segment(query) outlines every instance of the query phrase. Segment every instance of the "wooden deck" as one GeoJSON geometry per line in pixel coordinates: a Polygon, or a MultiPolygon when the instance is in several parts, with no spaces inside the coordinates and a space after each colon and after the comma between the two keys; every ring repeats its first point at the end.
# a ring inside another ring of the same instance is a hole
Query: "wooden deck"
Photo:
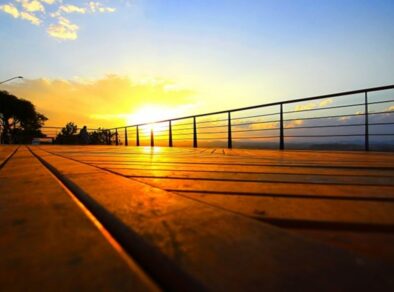
{"type": "Polygon", "coordinates": [[[361,289],[394,290],[394,153],[305,151],[245,150],[107,146],[1,146],[0,151],[0,286],[6,290],[45,289],[54,290],[60,287],[64,290],[84,289],[150,291],[160,290],[191,291],[212,290],[245,291],[278,290],[337,291],[361,289]]]}

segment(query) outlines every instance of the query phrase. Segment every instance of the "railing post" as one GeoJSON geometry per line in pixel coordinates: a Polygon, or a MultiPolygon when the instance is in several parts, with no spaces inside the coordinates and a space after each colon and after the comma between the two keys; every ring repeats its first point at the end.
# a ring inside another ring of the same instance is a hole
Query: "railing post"
{"type": "Polygon", "coordinates": [[[173,121],[169,120],[169,147],[173,147],[172,132],[172,122],[173,121]]]}
{"type": "Polygon", "coordinates": [[[196,122],[196,118],[194,115],[193,120],[193,147],[196,148],[197,148],[197,129],[196,122]]]}
{"type": "Polygon", "coordinates": [[[365,95],[365,151],[369,151],[369,129],[368,112],[368,93],[366,90],[365,95]]]}
{"type": "Polygon", "coordinates": [[[108,130],[107,133],[107,144],[110,145],[111,145],[111,130],[108,130]]]}
{"type": "Polygon", "coordinates": [[[150,141],[151,147],[154,147],[154,133],[153,128],[152,126],[150,133],[150,141]]]}
{"type": "Polygon", "coordinates": [[[128,146],[128,138],[127,127],[125,127],[125,146],[128,146]]]}
{"type": "Polygon", "coordinates": [[[136,146],[140,146],[139,133],[139,127],[137,124],[136,129],[136,146]]]}
{"type": "Polygon", "coordinates": [[[232,136],[231,119],[231,113],[229,110],[228,115],[228,148],[231,149],[232,147],[232,136]]]}
{"type": "Polygon", "coordinates": [[[283,105],[281,102],[280,107],[280,150],[284,150],[284,129],[283,112],[283,105]]]}
{"type": "Polygon", "coordinates": [[[116,146],[120,145],[119,144],[118,137],[118,132],[117,128],[115,134],[116,142],[116,146]]]}

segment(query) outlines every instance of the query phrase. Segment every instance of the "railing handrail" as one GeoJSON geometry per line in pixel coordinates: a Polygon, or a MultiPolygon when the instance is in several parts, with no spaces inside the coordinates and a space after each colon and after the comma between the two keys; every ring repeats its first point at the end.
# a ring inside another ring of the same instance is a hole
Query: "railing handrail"
{"type": "Polygon", "coordinates": [[[349,91],[340,92],[329,94],[322,95],[303,98],[287,100],[283,101],[263,104],[233,109],[219,111],[201,114],[199,114],[168,119],[136,124],[123,126],[104,129],[102,130],[109,130],[122,129],[140,126],[144,126],[149,125],[181,120],[221,114],[230,113],[247,110],[249,110],[266,107],[282,105],[286,104],[302,102],[335,97],[342,96],[346,96],[356,94],[383,90],[394,89],[394,84],[391,85],[361,89],[349,91]]]}

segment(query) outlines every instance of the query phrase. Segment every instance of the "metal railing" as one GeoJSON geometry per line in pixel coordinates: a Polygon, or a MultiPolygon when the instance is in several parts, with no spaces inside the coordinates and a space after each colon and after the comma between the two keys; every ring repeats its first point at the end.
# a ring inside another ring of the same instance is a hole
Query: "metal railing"
{"type": "MultiPolygon", "coordinates": [[[[369,151],[372,137],[394,137],[393,125],[394,101],[394,85],[384,86],[290,100],[234,109],[182,117],[158,121],[151,123],[145,123],[107,129],[109,137],[114,137],[114,139],[108,139],[109,144],[128,146],[134,142],[136,146],[141,146],[141,136],[145,136],[146,143],[152,147],[157,145],[173,147],[176,143],[189,141],[193,147],[197,147],[201,143],[206,145],[211,142],[220,142],[229,148],[233,148],[234,143],[250,143],[250,141],[266,141],[278,144],[279,149],[285,149],[286,144],[294,144],[300,137],[304,142],[308,139],[323,139],[323,144],[335,143],[341,139],[351,138],[350,143],[363,144],[363,149],[369,151]],[[383,132],[371,132],[371,128],[383,128],[383,132]],[[390,97],[383,100],[379,99],[382,92],[390,97]],[[322,113],[312,117],[311,113],[322,113]],[[344,131],[351,128],[353,132],[344,131]],[[370,97],[376,99],[371,102],[370,97]],[[327,139],[336,139],[335,141],[327,139]]],[[[394,140],[389,142],[394,144],[394,140]]]]}
{"type": "Polygon", "coordinates": [[[203,141],[226,141],[227,147],[232,149],[235,141],[268,140],[276,140],[280,150],[285,148],[286,139],[293,141],[299,138],[304,140],[308,138],[319,139],[339,138],[350,137],[363,139],[363,149],[370,150],[370,137],[394,137],[394,131],[387,133],[387,127],[392,131],[394,106],[383,107],[394,102],[394,85],[384,86],[304,98],[221,111],[152,122],[106,129],[111,137],[116,137],[112,142],[116,145],[128,145],[134,142],[136,146],[141,146],[141,135],[147,136],[148,144],[153,147],[160,141],[163,146],[174,147],[176,141],[190,141],[193,147],[197,147],[203,141]],[[384,100],[370,101],[368,96],[378,93],[389,92],[390,98],[384,100]],[[386,127],[384,133],[371,133],[370,128],[380,126],[386,127]],[[310,116],[310,113],[318,112],[322,113],[326,111],[337,111],[333,114],[310,116]],[[350,133],[338,131],[338,129],[355,129],[359,131],[350,133]],[[335,133],[320,133],[321,130],[334,129],[335,133]],[[351,99],[352,103],[340,104],[346,97],[351,99]],[[312,102],[320,100],[321,104],[301,104],[307,102],[312,102]],[[386,117],[383,119],[370,119],[379,115],[386,117]],[[313,129],[318,129],[319,133],[310,133],[313,129]],[[264,132],[271,133],[276,131],[276,134],[263,135],[264,132]],[[298,134],[285,133],[299,131],[298,134]],[[353,112],[361,107],[362,111],[353,112]],[[301,117],[297,117],[297,114],[305,114],[301,117]],[[295,108],[287,109],[295,104],[295,108]],[[262,110],[268,110],[268,112],[258,112],[262,110]],[[371,110],[371,107],[376,107],[376,110],[371,110]],[[344,110],[354,110],[349,113],[344,110]],[[242,115],[242,113],[249,113],[249,115],[242,115]],[[250,135],[257,132],[257,135],[250,135]],[[329,121],[330,123],[321,123],[329,121]],[[334,98],[339,100],[333,101],[334,98]]]}

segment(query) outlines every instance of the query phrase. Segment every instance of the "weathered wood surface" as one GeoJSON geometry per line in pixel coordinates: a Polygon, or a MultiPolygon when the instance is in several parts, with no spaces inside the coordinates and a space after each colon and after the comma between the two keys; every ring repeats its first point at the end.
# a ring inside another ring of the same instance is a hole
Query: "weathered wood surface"
{"type": "Polygon", "coordinates": [[[16,146],[11,145],[9,146],[4,146],[0,147],[0,169],[4,166],[8,159],[10,159],[18,147],[16,146]]]}
{"type": "Polygon", "coordinates": [[[345,247],[363,254],[394,262],[394,236],[394,157],[393,153],[359,152],[295,151],[213,149],[128,147],[93,147],[77,148],[51,147],[48,151],[91,165],[99,167],[162,189],[180,194],[205,203],[249,216],[258,220],[265,221],[341,247],[345,247]]]}
{"type": "Polygon", "coordinates": [[[65,291],[108,290],[153,291],[157,289],[139,267],[129,259],[123,251],[118,252],[100,232],[99,228],[93,224],[56,180],[26,148],[21,147],[0,172],[0,291],[65,291]]]}
{"type": "MultiPolygon", "coordinates": [[[[179,179],[161,178],[128,178],[127,174],[119,175],[105,170],[114,171],[111,167],[131,161],[154,165],[201,165],[206,170],[214,170],[217,165],[226,166],[228,171],[232,170],[232,165],[245,165],[260,166],[266,164],[279,167],[291,161],[291,156],[275,165],[272,158],[241,157],[237,152],[233,155],[188,149],[147,148],[143,149],[119,147],[70,147],[32,147],[33,152],[52,168],[94,213],[115,235],[144,268],[156,279],[166,287],[182,289],[189,286],[218,290],[290,289],[345,289],[354,288],[354,282],[361,288],[367,285],[392,285],[393,267],[317,242],[291,235],[287,232],[263,223],[247,212],[240,211],[232,196],[228,196],[229,206],[221,202],[213,203],[183,193],[185,185],[193,189],[203,186],[212,193],[218,190],[214,183],[222,184],[224,192],[229,192],[241,183],[243,192],[253,192],[254,184],[258,184],[259,192],[263,191],[299,195],[302,187],[308,187],[308,196],[315,196],[328,187],[314,186],[304,183],[283,188],[280,183],[231,182],[184,179],[170,186],[180,186],[175,193],[166,191],[167,187],[161,184],[163,180],[167,183],[179,179]],[[104,170],[95,166],[104,162],[108,163],[104,170]],[[375,277],[380,277],[382,282],[378,283],[375,277]]],[[[348,185],[335,186],[334,195],[355,197],[348,185]]],[[[374,160],[374,171],[385,171],[386,175],[393,175],[393,171],[386,162],[380,164],[374,160]]],[[[373,188],[390,187],[372,184],[368,188],[382,199],[392,199],[392,193],[383,196],[373,188]]],[[[297,159],[291,163],[306,166],[314,163],[297,159]]],[[[380,215],[388,226],[391,222],[386,216],[380,215]]],[[[360,167],[367,167],[366,161],[358,161],[360,167]]],[[[216,194],[207,193],[205,197],[215,197],[216,194]]],[[[363,191],[365,199],[371,193],[363,191]]],[[[327,191],[323,196],[333,195],[327,191]]]]}
{"type": "MultiPolygon", "coordinates": [[[[93,214],[110,232],[116,240],[158,286],[166,290],[202,290],[255,291],[268,290],[337,291],[361,289],[394,290],[394,184],[394,155],[389,153],[281,151],[224,150],[219,149],[166,148],[91,146],[35,146],[30,148],[34,154],[93,214]]],[[[155,287],[138,268],[132,273],[133,281],[155,287]]],[[[15,155],[0,172],[2,176],[8,167],[16,167],[20,162],[15,155]]],[[[112,274],[98,263],[92,273],[112,274]]],[[[22,185],[15,194],[23,193],[27,198],[31,197],[22,185]]],[[[3,180],[3,188],[18,182],[16,177],[14,182],[3,180]]],[[[81,237],[86,232],[83,227],[74,233],[81,237]]],[[[74,220],[71,227],[79,229],[79,223],[74,220]]],[[[50,204],[54,198],[48,196],[45,203],[50,204]]],[[[65,210],[63,220],[72,213],[65,210]]],[[[25,147],[16,154],[27,153],[25,147]]],[[[20,213],[28,205],[20,205],[20,213]]],[[[35,257],[40,260],[42,249],[35,257]]],[[[21,257],[30,256],[27,250],[21,257]]],[[[75,246],[82,244],[76,239],[75,246]]],[[[62,195],[54,192],[53,197],[62,195]]],[[[38,177],[35,184],[43,178],[38,177]]]]}

